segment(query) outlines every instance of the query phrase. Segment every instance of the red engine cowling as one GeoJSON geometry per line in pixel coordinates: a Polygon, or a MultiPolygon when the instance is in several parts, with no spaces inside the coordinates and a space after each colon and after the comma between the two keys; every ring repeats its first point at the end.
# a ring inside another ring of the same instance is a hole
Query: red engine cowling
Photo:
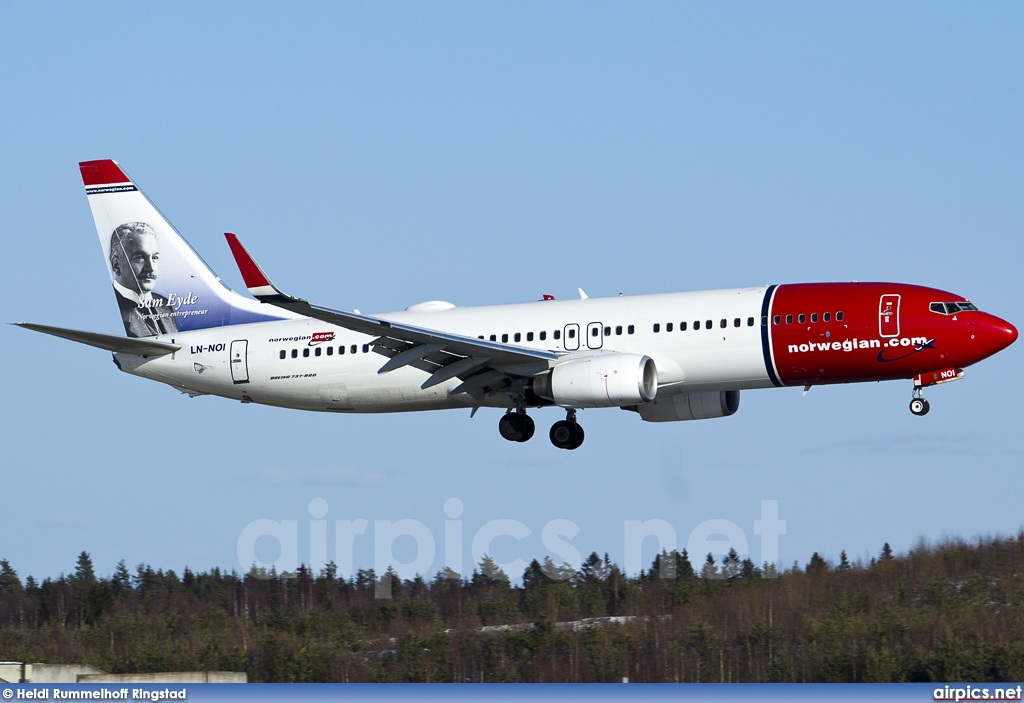
{"type": "Polygon", "coordinates": [[[533,380],[531,390],[539,396],[560,405],[578,408],[619,407],[647,403],[655,398],[658,384],[656,364],[649,356],[638,354],[621,354],[615,353],[570,360],[558,364],[545,374],[533,380]]]}
{"type": "Polygon", "coordinates": [[[635,409],[646,422],[665,422],[710,419],[731,416],[738,410],[740,398],[740,390],[714,392],[682,393],[660,398],[637,405],[635,409]]]}

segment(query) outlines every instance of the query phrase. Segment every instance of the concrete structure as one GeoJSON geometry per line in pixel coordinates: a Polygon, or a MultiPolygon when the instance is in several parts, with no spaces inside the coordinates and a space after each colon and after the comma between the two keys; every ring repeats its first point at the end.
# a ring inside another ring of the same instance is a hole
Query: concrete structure
{"type": "Polygon", "coordinates": [[[175,672],[124,674],[110,674],[102,673],[79,675],[77,683],[130,684],[188,684],[211,683],[247,683],[247,674],[243,672],[202,671],[198,672],[175,672]]]}
{"type": "Polygon", "coordinates": [[[208,683],[247,683],[247,674],[243,672],[232,672],[212,671],[123,674],[110,674],[90,665],[54,664],[14,662],[0,662],[0,683],[36,683],[59,684],[75,683],[132,684],[185,684],[208,683]]]}

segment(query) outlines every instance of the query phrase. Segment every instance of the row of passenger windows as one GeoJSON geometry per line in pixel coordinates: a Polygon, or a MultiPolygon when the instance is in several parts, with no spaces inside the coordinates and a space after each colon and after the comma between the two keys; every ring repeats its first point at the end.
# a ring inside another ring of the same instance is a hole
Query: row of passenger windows
{"type": "MultiPolygon", "coordinates": [[[[500,341],[503,343],[523,341],[524,334],[518,332],[513,334],[504,333],[500,335],[500,341]]],[[[633,335],[635,331],[635,325],[616,325],[614,329],[614,335],[619,336],[623,334],[633,335]]],[[[484,340],[488,339],[493,342],[499,341],[499,334],[492,334],[487,337],[479,334],[478,339],[484,340]]],[[[570,327],[566,332],[566,337],[573,340],[577,335],[575,327],[570,327]]],[[[613,335],[613,326],[604,326],[603,331],[605,338],[613,335]]],[[[540,341],[545,341],[547,337],[547,331],[539,331],[535,337],[540,341]]],[[[689,327],[689,322],[683,321],[678,324],[678,331],[686,331],[689,327]]],[[[670,322],[664,324],[664,331],[671,332],[676,328],[674,323],[670,322]]],[[[654,323],[652,329],[653,333],[659,333],[663,330],[661,323],[654,323]]],[[[590,327],[590,333],[591,337],[597,337],[601,330],[597,327],[590,327]]],[[[703,322],[704,329],[712,329],[714,325],[714,320],[707,320],[703,322]]],[[[532,342],[535,338],[534,332],[525,332],[525,341],[532,342]]],[[[699,319],[692,323],[692,329],[699,331],[702,327],[702,323],[699,319]]],[[[552,339],[557,340],[561,339],[561,330],[555,330],[551,333],[552,339]]],[[[720,328],[725,328],[729,327],[729,320],[722,318],[719,323],[720,328]]],[[[734,318],[733,327],[742,327],[742,318],[734,318]]],[[[755,326],[755,317],[748,317],[746,322],[747,326],[755,326]]]]}
{"type": "MultiPolygon", "coordinates": [[[[832,316],[831,312],[824,312],[821,317],[821,321],[830,323],[832,316]]],[[[807,315],[802,313],[796,316],[797,322],[804,325],[807,321],[807,315]]],[[[818,313],[810,313],[810,323],[816,323],[820,320],[818,313]]],[[[786,325],[794,323],[794,314],[789,314],[785,316],[786,325]]],[[[838,322],[844,320],[844,313],[840,311],[835,313],[835,320],[838,322]]],[[[773,322],[776,326],[782,323],[782,315],[774,315],[773,322]]]]}
{"type": "MultiPolygon", "coordinates": [[[[683,321],[678,324],[678,331],[687,331],[689,322],[683,321]]],[[[719,327],[723,329],[728,328],[729,324],[729,320],[724,318],[719,321],[719,327]]],[[[692,324],[692,330],[700,330],[702,326],[701,320],[695,320],[692,324]]],[[[738,328],[742,326],[742,319],[738,317],[733,319],[732,326],[738,328]]],[[[704,323],[704,329],[713,329],[714,325],[714,320],[706,320],[704,323]]],[[[674,323],[670,322],[665,324],[665,332],[671,332],[674,330],[674,323]]],[[[755,325],[755,317],[748,317],[746,323],[749,328],[755,325]]],[[[653,325],[653,332],[658,334],[661,330],[661,326],[658,322],[653,325]]]]}
{"type": "MultiPolygon", "coordinates": [[[[312,349],[312,356],[319,357],[323,355],[332,356],[335,354],[335,348],[330,346],[324,347],[317,346],[312,349]]],[[[359,351],[359,345],[352,344],[348,349],[350,354],[357,354],[359,351]]],[[[288,350],[283,349],[279,351],[279,359],[285,360],[289,355],[288,350]]],[[[307,347],[302,349],[302,357],[311,357],[311,349],[307,347]]],[[[337,355],[343,355],[346,353],[346,346],[342,345],[337,347],[337,355]]],[[[290,349],[290,358],[297,358],[299,355],[299,349],[290,349]]],[[[361,348],[362,353],[368,353],[370,350],[370,344],[363,344],[361,348]]]]}
{"type": "MultiPolygon", "coordinates": [[[[538,332],[514,333],[502,333],[499,340],[503,343],[511,341],[518,343],[523,341],[532,342],[536,339],[540,341],[547,341],[548,332],[543,330],[538,332]]],[[[305,357],[326,355],[332,357],[335,353],[335,347],[318,347],[312,349],[303,347],[301,355],[305,357]]],[[[613,331],[616,336],[635,334],[635,325],[616,325],[613,331]]],[[[279,359],[295,358],[299,356],[299,349],[283,350],[279,351],[279,359]]],[[[577,334],[575,327],[570,327],[566,332],[567,339],[575,339],[577,334]]],[[[562,331],[557,329],[551,332],[551,339],[561,340],[562,331]]],[[[686,320],[678,323],[678,331],[687,331],[689,324],[686,320]]],[[[699,330],[703,327],[700,319],[692,322],[692,330],[699,330]]],[[[612,326],[604,326],[603,331],[605,337],[613,335],[612,326]]],[[[654,323],[652,329],[654,333],[660,333],[663,329],[661,323],[654,323]]],[[[704,329],[713,329],[714,320],[705,320],[703,325],[704,329]]],[[[674,323],[670,322],[664,325],[665,332],[672,332],[675,328],[674,323]]],[[[353,344],[348,347],[349,353],[356,354],[359,350],[358,345],[353,344]]],[[[733,318],[733,327],[742,327],[742,318],[733,318]]],[[[597,337],[600,330],[596,327],[590,327],[590,336],[597,337]]],[[[722,318],[719,323],[719,328],[728,328],[728,319],[722,318]]],[[[755,326],[755,317],[747,317],[746,326],[755,326]]],[[[337,355],[346,354],[346,346],[337,346],[337,355]]],[[[362,353],[370,352],[370,344],[362,344],[362,353]]],[[[493,342],[497,342],[500,336],[492,333],[488,338],[493,342]]],[[[479,335],[478,339],[485,340],[485,335],[479,335]]],[[[842,319],[840,313],[837,319],[842,319]]],[[[761,324],[766,324],[763,318],[761,324]]],[[[778,324],[778,315],[775,322],[778,324]]]]}

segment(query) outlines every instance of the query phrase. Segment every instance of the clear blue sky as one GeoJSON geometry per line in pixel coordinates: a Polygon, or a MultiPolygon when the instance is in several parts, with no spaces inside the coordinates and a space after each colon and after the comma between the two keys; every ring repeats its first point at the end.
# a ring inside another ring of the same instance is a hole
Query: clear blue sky
{"type": "MultiPolygon", "coordinates": [[[[1020,279],[1024,154],[1024,6],[1018,3],[643,3],[426,4],[7,3],[0,12],[0,197],[4,221],[2,320],[35,322],[120,334],[121,327],[76,163],[114,157],[231,287],[243,289],[221,232],[236,231],[284,289],[328,306],[384,312],[429,299],[482,304],[574,296],[578,285],[594,296],[820,280],[892,280],[930,285],[959,293],[1019,326],[1024,325],[1020,279]]],[[[354,552],[356,567],[373,566],[374,520],[419,520],[437,537],[440,560],[447,499],[462,500],[465,543],[489,520],[519,520],[533,533],[523,540],[500,537],[491,550],[500,562],[545,556],[540,533],[551,520],[570,520],[580,528],[571,543],[584,555],[596,549],[623,563],[624,521],[659,519],[672,524],[682,547],[701,522],[723,519],[739,525],[759,561],[754,525],[762,500],[776,500],[788,530],[779,545],[781,564],[806,563],[812,552],[869,559],[887,541],[903,552],[919,540],[1018,532],[1024,522],[1019,412],[1023,343],[967,371],[967,380],[930,390],[927,418],[910,416],[910,382],[746,392],[736,417],[705,422],[651,425],[617,409],[582,412],[588,440],[578,452],[555,451],[543,436],[559,412],[538,411],[539,437],[525,445],[508,444],[497,433],[498,410],[361,417],[304,413],[180,395],[173,389],[116,372],[108,353],[2,326],[0,553],[25,577],[69,573],[82,549],[108,574],[120,559],[170,569],[248,568],[237,559],[238,536],[255,519],[298,521],[300,558],[307,561],[310,500],[327,501],[326,521],[366,518],[370,526],[354,552]]],[[[407,562],[416,549],[403,537],[393,551],[407,562]]],[[[260,558],[275,556],[264,538],[260,558]]]]}

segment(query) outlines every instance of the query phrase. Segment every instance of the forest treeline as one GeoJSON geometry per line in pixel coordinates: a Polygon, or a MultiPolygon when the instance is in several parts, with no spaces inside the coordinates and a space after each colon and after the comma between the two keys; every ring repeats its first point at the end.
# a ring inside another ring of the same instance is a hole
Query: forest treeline
{"type": "Polygon", "coordinates": [[[113,673],[207,670],[246,671],[251,682],[420,681],[646,682],[1017,681],[1024,679],[1024,532],[1014,537],[920,545],[898,557],[887,545],[870,563],[830,563],[815,554],[807,565],[777,573],[773,566],[758,567],[732,552],[718,563],[710,555],[695,568],[685,551],[660,554],[647,572],[629,576],[607,558],[592,554],[579,569],[532,561],[517,586],[486,556],[469,578],[443,572],[430,579],[401,580],[391,571],[381,575],[363,569],[347,580],[331,564],[315,575],[303,567],[293,574],[184,571],[181,575],[140,565],[132,573],[122,561],[110,577],[97,576],[89,553],[82,552],[71,576],[23,581],[9,562],[0,559],[0,660],[57,663],[87,663],[113,673]]]}

